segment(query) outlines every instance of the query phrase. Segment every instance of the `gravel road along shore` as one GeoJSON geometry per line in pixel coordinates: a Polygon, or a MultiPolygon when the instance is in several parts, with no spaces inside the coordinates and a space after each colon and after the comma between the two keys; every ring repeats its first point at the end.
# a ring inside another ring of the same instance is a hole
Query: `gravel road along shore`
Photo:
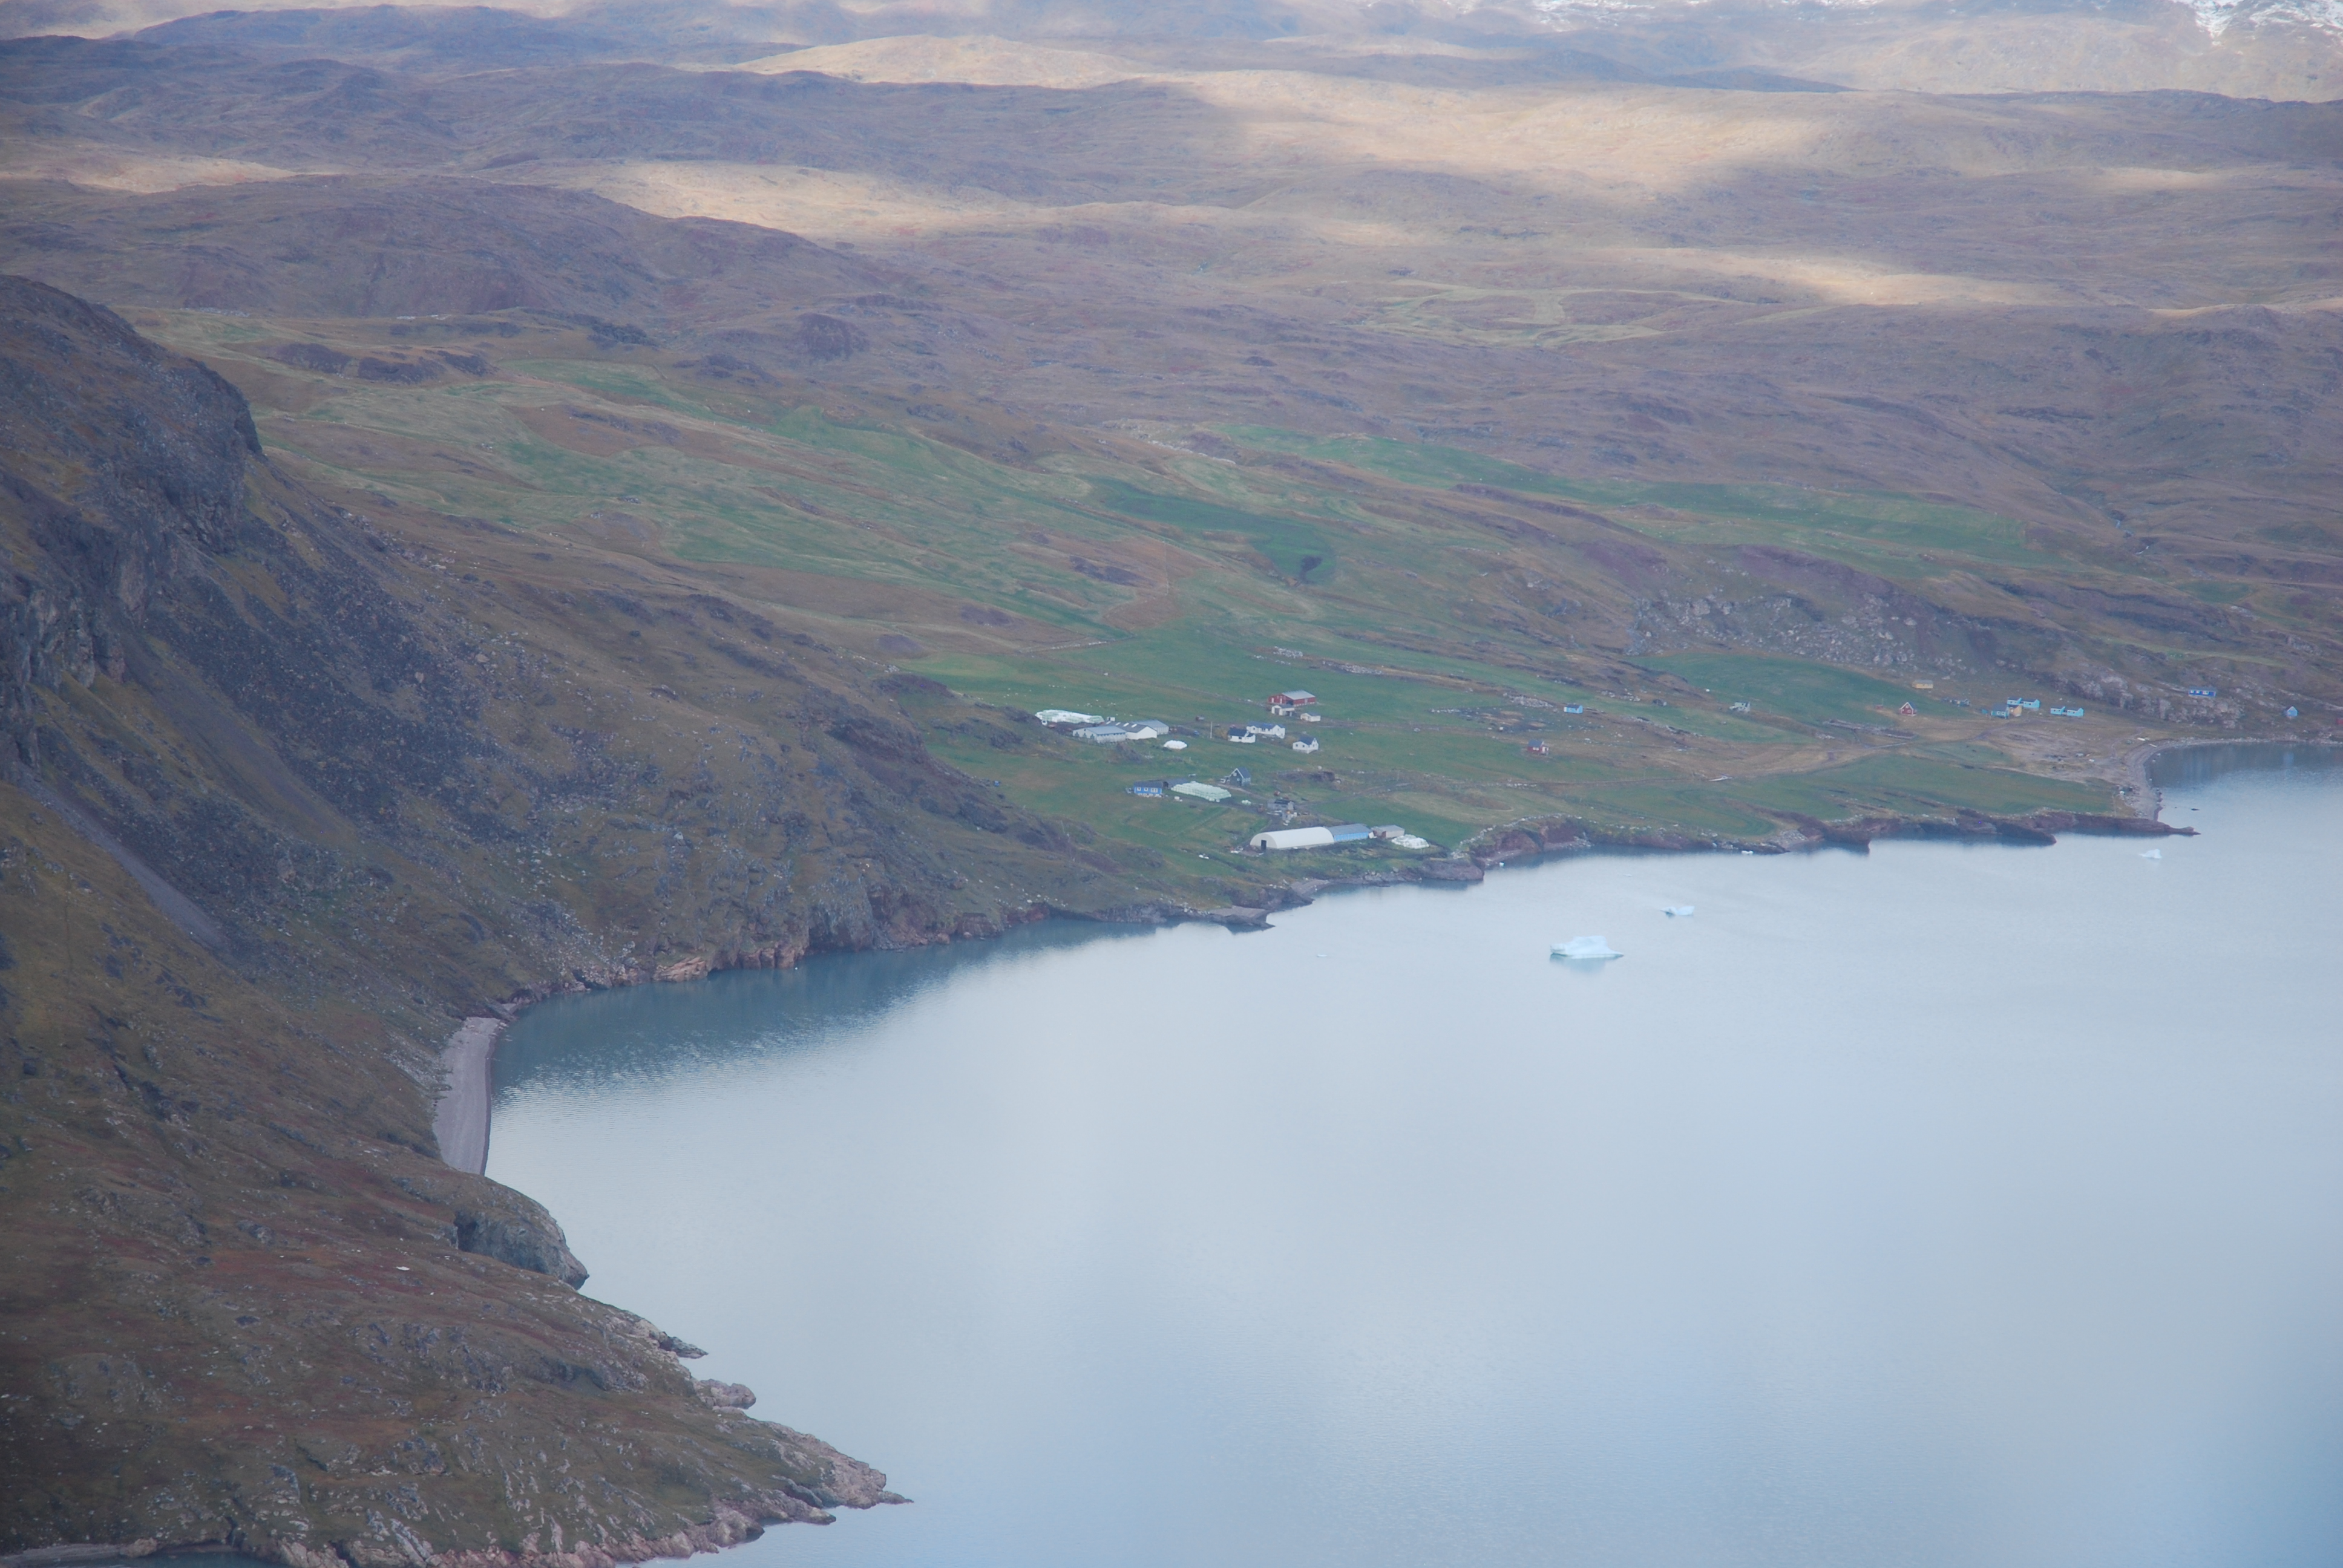
{"type": "Polygon", "coordinates": [[[442,1058],[447,1078],[435,1110],[433,1128],[446,1164],[474,1174],[484,1173],[489,1131],[490,1068],[496,1041],[505,1026],[501,1020],[486,1017],[468,1017],[445,1045],[442,1058]]]}

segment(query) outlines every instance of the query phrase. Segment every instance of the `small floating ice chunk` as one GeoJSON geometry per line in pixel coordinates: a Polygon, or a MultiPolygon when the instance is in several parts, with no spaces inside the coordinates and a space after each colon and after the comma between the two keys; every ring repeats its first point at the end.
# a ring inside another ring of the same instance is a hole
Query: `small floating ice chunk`
{"type": "Polygon", "coordinates": [[[1605,938],[1600,934],[1576,937],[1553,945],[1552,956],[1568,960],[1606,960],[1619,958],[1624,956],[1611,949],[1605,938]]]}
{"type": "Polygon", "coordinates": [[[1687,905],[1670,906],[1664,909],[1664,913],[1670,919],[1689,918],[1694,914],[1694,906],[1687,905]]]}
{"type": "Polygon", "coordinates": [[[2161,860],[2161,849],[2151,849],[2141,853],[2140,859],[2151,860],[2161,860]]]}

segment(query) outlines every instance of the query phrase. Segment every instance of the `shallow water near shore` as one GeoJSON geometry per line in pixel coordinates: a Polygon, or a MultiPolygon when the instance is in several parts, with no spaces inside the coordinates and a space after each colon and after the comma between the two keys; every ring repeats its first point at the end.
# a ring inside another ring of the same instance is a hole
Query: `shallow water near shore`
{"type": "Polygon", "coordinates": [[[1242,937],[1206,926],[1121,934],[1053,924],[990,942],[565,1000],[528,1010],[499,1049],[489,1173],[548,1202],[609,1299],[712,1351],[693,1371],[755,1387],[758,1410],[879,1465],[916,1504],[772,1532],[728,1563],[941,1568],[1237,1568],[1726,1564],[2043,1568],[2333,1564],[2343,1545],[2343,1042],[2333,978],[2343,913],[2343,772],[2311,749],[2165,758],[2166,818],[2199,839],[2068,839],[2050,849],[1885,841],[1865,854],[1576,858],[1494,872],[1481,889],[1342,891],[1242,937]],[[1594,966],[1551,960],[1553,941],[1599,932],[1626,957],[1594,966]]]}

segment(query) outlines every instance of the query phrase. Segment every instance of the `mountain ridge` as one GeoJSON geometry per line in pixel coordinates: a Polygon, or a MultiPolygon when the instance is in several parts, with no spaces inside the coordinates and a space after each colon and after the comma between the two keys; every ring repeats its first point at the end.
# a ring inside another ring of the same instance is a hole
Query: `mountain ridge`
{"type": "Polygon", "coordinates": [[[1695,0],[1639,5],[1539,0],[1476,5],[1252,4],[1135,12],[1057,3],[840,7],[824,4],[709,6],[607,3],[539,8],[350,5],[211,12],[183,0],[0,0],[0,35],[131,34],[179,45],[206,41],[289,58],[327,56],[442,70],[609,59],[733,65],[780,48],[830,45],[907,35],[994,35],[1032,41],[1169,37],[1386,46],[1393,41],[1535,55],[1583,50],[1581,68],[1640,71],[1668,78],[1714,72],[1860,88],[1935,92],[2196,89],[2250,95],[2331,99],[2343,92],[2343,4],[2336,0],[2150,0],[2062,5],[1954,6],[1942,0],[1695,0]]]}

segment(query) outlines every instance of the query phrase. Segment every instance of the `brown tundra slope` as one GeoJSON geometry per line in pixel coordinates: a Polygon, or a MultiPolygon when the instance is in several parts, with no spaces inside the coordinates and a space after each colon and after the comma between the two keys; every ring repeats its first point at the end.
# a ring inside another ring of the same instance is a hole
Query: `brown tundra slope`
{"type": "Polygon", "coordinates": [[[1103,898],[1117,885],[1049,827],[930,759],[889,700],[851,662],[700,587],[568,563],[438,550],[286,481],[261,449],[242,397],[206,368],[153,347],[106,309],[13,277],[0,280],[0,531],[8,557],[0,598],[0,1552],[72,1543],[226,1543],[296,1564],[533,1559],[585,1565],[727,1543],[758,1526],[888,1500],[881,1475],[813,1439],[743,1414],[738,1392],[688,1376],[680,1340],[574,1289],[585,1274],[538,1204],[440,1162],[429,1127],[439,1041],[462,1015],[546,988],[793,961],[810,950],[932,941],[1103,898]],[[955,866],[979,855],[1017,898],[979,901],[955,866]]]}

